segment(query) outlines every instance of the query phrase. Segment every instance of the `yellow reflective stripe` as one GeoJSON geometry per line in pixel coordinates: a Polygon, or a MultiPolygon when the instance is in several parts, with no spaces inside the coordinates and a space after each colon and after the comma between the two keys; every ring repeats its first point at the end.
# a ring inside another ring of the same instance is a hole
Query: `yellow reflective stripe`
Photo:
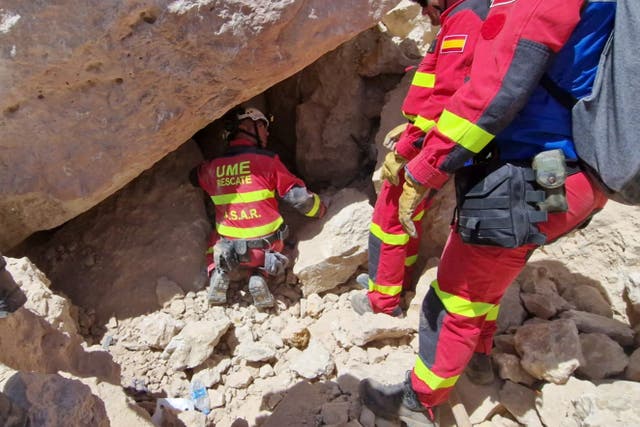
{"type": "Polygon", "coordinates": [[[479,302],[473,302],[458,296],[442,291],[439,287],[437,280],[434,280],[431,284],[432,287],[448,312],[451,313],[467,317],[478,317],[487,315],[495,306],[494,304],[479,302]]]}
{"type": "Polygon", "coordinates": [[[497,304],[487,313],[485,320],[489,321],[493,321],[497,320],[499,312],[500,306],[501,305],[497,304]]]}
{"type": "Polygon", "coordinates": [[[377,284],[370,279],[369,280],[369,292],[375,291],[385,295],[395,296],[401,293],[403,288],[402,286],[388,286],[377,284]]]}
{"type": "Polygon", "coordinates": [[[473,123],[465,119],[446,110],[444,110],[437,124],[439,131],[447,137],[470,151],[474,153],[479,153],[494,137],[494,136],[473,123]]]}
{"type": "Polygon", "coordinates": [[[431,73],[427,73],[416,71],[412,80],[411,85],[426,88],[434,88],[435,84],[435,74],[431,73]]]}
{"type": "Polygon", "coordinates": [[[459,374],[448,378],[444,378],[437,375],[430,370],[422,361],[420,357],[416,357],[416,362],[414,366],[414,371],[417,377],[422,381],[428,385],[431,390],[435,390],[453,387],[459,378],[459,374]]]}
{"type": "Polygon", "coordinates": [[[425,133],[426,133],[437,123],[434,121],[426,118],[422,116],[418,115],[419,116],[416,116],[414,121],[414,125],[419,128],[425,133]]]}
{"type": "Polygon", "coordinates": [[[419,221],[423,218],[425,214],[425,210],[423,209],[415,215],[412,219],[414,221],[419,221]]]}
{"type": "Polygon", "coordinates": [[[407,244],[410,236],[406,233],[396,234],[387,233],[382,230],[380,226],[374,223],[371,223],[370,228],[370,232],[384,243],[386,244],[398,246],[407,244]]]}
{"type": "Polygon", "coordinates": [[[217,205],[222,205],[242,203],[247,203],[259,201],[264,200],[275,197],[275,192],[266,189],[242,193],[235,193],[220,195],[211,196],[213,203],[217,205]]]}
{"type": "Polygon", "coordinates": [[[213,246],[209,247],[205,253],[206,254],[213,254],[214,248],[213,250],[213,246]]]}
{"type": "Polygon", "coordinates": [[[223,224],[216,224],[216,230],[220,235],[228,237],[236,238],[249,239],[261,237],[275,232],[281,225],[284,222],[282,217],[278,217],[276,220],[268,224],[262,226],[245,228],[228,226],[223,224]]]}
{"type": "Polygon", "coordinates": [[[405,258],[405,263],[403,264],[407,267],[409,267],[413,265],[417,262],[418,255],[412,255],[414,256],[409,256],[405,258]]]}
{"type": "Polygon", "coordinates": [[[317,194],[313,193],[314,202],[313,207],[305,215],[309,217],[312,217],[316,215],[319,209],[321,201],[320,202],[320,198],[317,194]]]}
{"type": "Polygon", "coordinates": [[[403,111],[402,110],[402,114],[409,122],[413,123],[413,122],[417,116],[415,115],[410,114],[403,111]]]}

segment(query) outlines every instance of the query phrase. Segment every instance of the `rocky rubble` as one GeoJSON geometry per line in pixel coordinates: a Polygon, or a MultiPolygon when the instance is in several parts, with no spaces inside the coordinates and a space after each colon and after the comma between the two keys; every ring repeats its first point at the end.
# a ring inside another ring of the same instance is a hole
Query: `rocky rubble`
{"type": "MultiPolygon", "coordinates": [[[[384,157],[384,149],[372,147],[367,137],[373,135],[378,147],[384,133],[402,120],[399,109],[409,79],[389,75],[420,57],[414,42],[426,33],[413,32],[417,22],[405,7],[380,25],[398,36],[370,30],[256,101],[298,109],[301,115],[285,115],[295,126],[299,145],[294,157],[301,170],[322,179],[332,175],[343,185],[323,188],[322,197],[331,201],[326,219],[315,222],[284,212],[292,233],[285,252],[293,262],[285,277],[271,284],[278,306],[264,313],[254,309],[241,275],[234,277],[227,307],[208,307],[203,255],[211,226],[200,192],[187,183],[188,170],[204,158],[192,139],[96,207],[46,235],[36,237],[18,252],[29,257],[6,258],[9,273],[29,297],[28,305],[0,322],[0,388],[11,401],[27,410],[39,425],[188,426],[391,426],[360,405],[357,392],[359,379],[369,377],[388,383],[401,381],[414,362],[418,348],[417,327],[422,299],[436,275],[439,251],[448,233],[453,202],[450,185],[442,190],[426,218],[415,292],[405,295],[406,319],[394,319],[381,315],[358,316],[350,308],[349,297],[362,291],[352,279],[366,267],[368,227],[372,209],[369,176],[353,177],[364,163],[384,157]],[[170,410],[170,405],[189,405],[189,387],[194,378],[206,386],[212,413],[170,410]]],[[[487,386],[475,386],[463,374],[456,389],[474,425],[489,427],[525,425],[564,426],[639,426],[640,336],[640,246],[638,209],[611,203],[586,229],[537,251],[502,300],[493,358],[498,380],[487,386]]],[[[452,426],[451,411],[444,407],[442,426],[452,426]]],[[[22,113],[31,105],[31,100],[9,114],[22,113]]],[[[184,19],[191,22],[199,8],[193,7],[184,19]]]]}
{"type": "MultiPolygon", "coordinates": [[[[72,364],[76,357],[54,369],[76,374],[35,373],[25,376],[20,368],[30,366],[27,360],[13,362],[12,380],[26,383],[34,392],[21,402],[50,425],[57,425],[56,413],[44,408],[48,398],[37,391],[39,387],[65,387],[75,396],[78,421],[89,417],[114,420],[122,405],[110,401],[125,389],[129,397],[117,401],[137,402],[149,415],[137,411],[130,414],[162,426],[174,419],[186,426],[277,425],[385,425],[358,402],[357,383],[366,376],[388,383],[400,381],[414,362],[417,349],[417,324],[421,301],[437,271],[437,259],[430,260],[419,279],[415,293],[407,293],[404,303],[408,315],[403,319],[371,314],[360,317],[350,308],[349,295],[362,291],[351,278],[322,293],[301,294],[302,284],[292,275],[273,287],[278,307],[265,313],[255,309],[240,276],[232,286],[228,307],[208,307],[205,290],[182,292],[166,292],[175,285],[164,279],[157,282],[155,293],[160,309],[148,314],[106,322],[101,346],[81,351],[81,355],[102,355],[95,360],[112,360],[120,372],[117,379],[110,373],[110,400],[104,400],[104,393],[88,377],[72,364]],[[157,413],[158,398],[188,398],[190,380],[199,379],[207,388],[212,412],[207,416],[195,411],[157,413]],[[64,386],[66,380],[78,386],[64,386]]],[[[490,386],[476,386],[463,376],[456,388],[474,424],[485,426],[530,425],[534,426],[631,425],[638,419],[639,393],[630,391],[639,388],[640,350],[634,340],[635,331],[611,309],[605,317],[600,301],[611,298],[605,290],[594,286],[595,292],[578,292],[566,299],[561,296],[571,284],[560,280],[568,274],[568,268],[555,259],[533,261],[509,290],[502,307],[493,357],[498,379],[490,386]],[[527,304],[533,294],[549,298],[557,309],[551,316],[547,305],[527,304]],[[594,307],[590,313],[577,307],[594,307]]],[[[14,315],[24,321],[27,312],[72,341],[81,342],[75,324],[79,309],[58,295],[59,303],[42,312],[34,302],[14,315]],[[61,323],[53,313],[74,313],[61,323]]],[[[28,261],[7,258],[9,271],[30,296],[47,294],[48,279],[28,261]]],[[[31,352],[33,359],[51,352],[50,342],[46,339],[31,352]]],[[[453,425],[450,412],[443,408],[443,425],[453,425]]],[[[602,215],[630,208],[612,204],[602,215]]],[[[592,262],[600,264],[607,254],[594,255],[592,262]]],[[[12,398],[16,396],[7,382],[3,390],[12,398]]],[[[563,243],[571,248],[575,236],[563,243]]],[[[16,340],[25,333],[18,327],[16,340]]],[[[360,219],[354,217],[351,224],[359,224],[360,219]]]]}

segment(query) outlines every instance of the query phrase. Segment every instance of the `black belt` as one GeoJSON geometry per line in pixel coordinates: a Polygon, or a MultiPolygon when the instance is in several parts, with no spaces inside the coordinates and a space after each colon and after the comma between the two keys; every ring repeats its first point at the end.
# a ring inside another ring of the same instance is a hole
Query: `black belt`
{"type": "Polygon", "coordinates": [[[259,239],[245,239],[248,248],[257,249],[262,249],[270,247],[274,243],[280,240],[284,240],[288,235],[288,228],[284,223],[278,230],[271,234],[263,237],[259,239]]]}

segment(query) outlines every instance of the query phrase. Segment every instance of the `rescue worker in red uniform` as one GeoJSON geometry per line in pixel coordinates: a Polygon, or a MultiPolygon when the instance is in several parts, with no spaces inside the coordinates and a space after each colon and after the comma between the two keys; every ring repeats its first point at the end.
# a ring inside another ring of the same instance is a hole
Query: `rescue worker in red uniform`
{"type": "Polygon", "coordinates": [[[215,229],[212,234],[208,254],[210,280],[208,295],[210,304],[217,305],[226,303],[230,271],[241,267],[253,270],[249,280],[249,290],[258,309],[273,307],[275,300],[268,287],[266,277],[284,274],[288,259],[280,253],[283,249],[287,228],[279,211],[276,196],[308,217],[321,218],[327,210],[318,195],[307,190],[304,182],[288,171],[275,153],[266,150],[269,121],[263,113],[254,108],[237,107],[226,116],[226,125],[229,132],[229,147],[223,156],[203,163],[192,172],[191,181],[208,193],[215,207],[215,229]]]}
{"type": "Polygon", "coordinates": [[[459,213],[441,257],[437,276],[423,302],[419,331],[419,353],[414,366],[403,383],[387,386],[368,379],[361,382],[360,393],[364,404],[381,417],[404,419],[410,425],[437,425],[433,410],[445,401],[480,343],[485,341],[489,353],[491,343],[486,338],[486,325],[491,323],[505,290],[523,269],[531,253],[542,244],[553,241],[586,223],[608,201],[605,193],[579,166],[572,137],[571,114],[542,84],[543,77],[549,78],[564,90],[579,99],[591,93],[601,53],[613,27],[616,3],[605,0],[492,0],[489,13],[482,27],[473,60],[470,78],[449,100],[435,127],[428,132],[422,151],[405,166],[405,181],[399,203],[399,220],[409,235],[417,235],[412,219],[421,202],[443,186],[451,174],[455,174],[459,213]],[[540,174],[548,166],[556,178],[564,180],[562,197],[551,203],[554,192],[547,192],[540,174]]]}
{"type": "Polygon", "coordinates": [[[443,105],[468,77],[473,53],[481,25],[488,12],[488,0],[467,0],[449,1],[433,0],[429,2],[419,2],[423,7],[422,13],[430,17],[432,25],[442,25],[438,35],[416,70],[402,107],[402,112],[409,122],[395,146],[395,150],[387,154],[382,169],[383,183],[374,208],[369,237],[368,275],[359,276],[357,281],[368,288],[368,294],[355,294],[351,300],[354,310],[360,314],[367,312],[383,313],[398,317],[403,314],[400,305],[401,292],[411,288],[411,270],[417,259],[422,219],[427,207],[424,200],[416,209],[413,219],[419,232],[416,237],[407,235],[398,219],[398,201],[404,181],[404,174],[402,167],[420,151],[425,134],[434,126],[442,111],[443,105]],[[440,15],[439,8],[446,9],[440,15]]]}

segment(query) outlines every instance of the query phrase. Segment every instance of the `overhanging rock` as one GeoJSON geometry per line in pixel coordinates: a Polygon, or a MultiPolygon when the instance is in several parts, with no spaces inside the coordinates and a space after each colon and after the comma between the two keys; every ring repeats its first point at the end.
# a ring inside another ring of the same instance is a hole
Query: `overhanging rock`
{"type": "Polygon", "coordinates": [[[398,1],[394,0],[356,0],[348,2],[328,2],[320,0],[228,0],[224,1],[198,0],[112,2],[69,0],[52,3],[5,0],[0,13],[0,51],[2,55],[0,98],[0,131],[3,136],[0,142],[0,251],[11,248],[35,231],[52,228],[89,209],[122,187],[231,107],[250,98],[298,71],[338,45],[378,22],[398,1]]]}

